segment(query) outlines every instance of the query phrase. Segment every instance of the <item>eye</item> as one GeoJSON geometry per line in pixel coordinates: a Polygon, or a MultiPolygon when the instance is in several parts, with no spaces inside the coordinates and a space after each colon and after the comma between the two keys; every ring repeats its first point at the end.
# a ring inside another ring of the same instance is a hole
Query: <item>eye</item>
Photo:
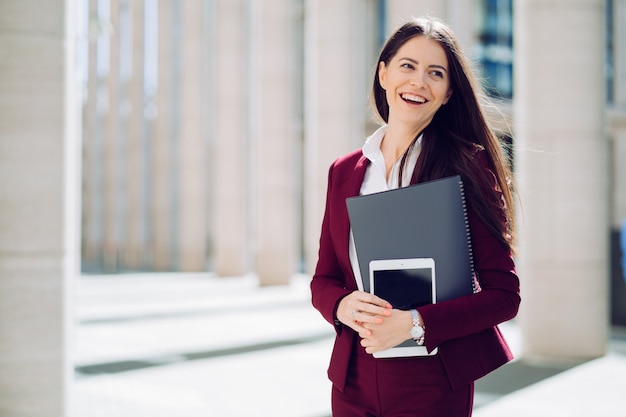
{"type": "Polygon", "coordinates": [[[444,78],[444,74],[443,71],[437,70],[433,70],[429,73],[432,75],[438,78],[444,78]]]}
{"type": "Polygon", "coordinates": [[[415,68],[411,63],[406,62],[401,64],[401,68],[412,70],[415,68]]]}

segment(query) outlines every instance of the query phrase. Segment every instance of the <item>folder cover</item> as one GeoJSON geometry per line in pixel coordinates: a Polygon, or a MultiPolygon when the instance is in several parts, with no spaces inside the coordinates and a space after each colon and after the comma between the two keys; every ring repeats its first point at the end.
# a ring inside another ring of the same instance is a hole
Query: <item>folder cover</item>
{"type": "Polygon", "coordinates": [[[369,263],[373,260],[417,258],[434,258],[437,277],[436,297],[439,302],[470,294],[475,291],[472,252],[462,178],[455,176],[373,194],[351,197],[346,200],[364,290],[369,292],[369,263]]]}

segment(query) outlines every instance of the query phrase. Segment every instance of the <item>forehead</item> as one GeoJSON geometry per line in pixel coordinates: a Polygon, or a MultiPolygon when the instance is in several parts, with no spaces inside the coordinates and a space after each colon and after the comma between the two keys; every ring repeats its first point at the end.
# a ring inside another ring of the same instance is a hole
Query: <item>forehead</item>
{"type": "Polygon", "coordinates": [[[443,47],[439,42],[422,35],[411,38],[405,42],[398,50],[393,59],[397,60],[405,58],[409,58],[427,65],[435,64],[443,66],[447,68],[448,64],[447,56],[443,47]]]}

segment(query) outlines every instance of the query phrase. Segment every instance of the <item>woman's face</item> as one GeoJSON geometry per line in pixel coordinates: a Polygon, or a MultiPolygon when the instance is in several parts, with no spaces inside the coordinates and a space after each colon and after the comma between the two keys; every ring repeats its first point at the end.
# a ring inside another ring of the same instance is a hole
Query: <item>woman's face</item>
{"type": "Polygon", "coordinates": [[[438,109],[447,102],[452,93],[450,87],[448,69],[448,61],[443,47],[437,42],[424,36],[416,36],[407,41],[398,51],[387,65],[383,62],[379,62],[379,81],[386,93],[386,97],[389,107],[389,124],[396,123],[406,123],[418,130],[422,130],[430,123],[438,109]]]}

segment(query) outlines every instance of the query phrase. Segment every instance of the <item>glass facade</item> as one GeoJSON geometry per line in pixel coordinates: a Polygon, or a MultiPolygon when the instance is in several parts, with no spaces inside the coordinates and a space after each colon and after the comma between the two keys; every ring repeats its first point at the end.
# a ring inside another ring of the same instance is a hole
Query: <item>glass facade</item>
{"type": "Polygon", "coordinates": [[[479,9],[478,30],[479,36],[478,59],[487,92],[493,96],[509,99],[513,97],[513,19],[512,0],[481,0],[479,9]]]}

